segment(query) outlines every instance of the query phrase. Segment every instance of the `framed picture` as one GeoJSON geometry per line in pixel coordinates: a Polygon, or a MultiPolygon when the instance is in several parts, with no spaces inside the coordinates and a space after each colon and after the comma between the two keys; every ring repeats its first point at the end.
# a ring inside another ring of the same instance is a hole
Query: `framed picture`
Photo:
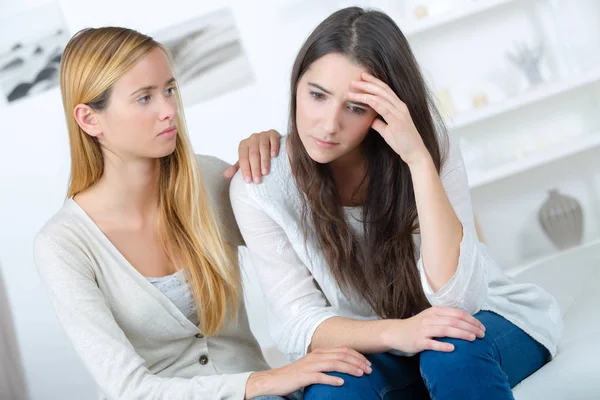
{"type": "Polygon", "coordinates": [[[14,102],[59,85],[59,66],[63,50],[70,37],[63,17],[57,2],[53,1],[32,9],[23,12],[15,16],[0,15],[0,91],[8,103],[14,102]]]}
{"type": "Polygon", "coordinates": [[[183,100],[187,106],[216,97],[223,93],[240,88],[253,82],[254,78],[250,63],[243,48],[238,30],[230,8],[225,8],[188,20],[165,29],[153,35],[156,40],[164,44],[172,54],[177,78],[183,100]]]}

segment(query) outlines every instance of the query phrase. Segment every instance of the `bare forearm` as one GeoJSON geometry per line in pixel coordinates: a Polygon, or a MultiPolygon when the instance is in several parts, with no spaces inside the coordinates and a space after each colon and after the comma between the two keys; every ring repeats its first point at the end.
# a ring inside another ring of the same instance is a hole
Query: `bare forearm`
{"type": "Polygon", "coordinates": [[[386,335],[391,329],[392,325],[401,323],[401,320],[385,320],[363,321],[340,317],[334,317],[326,320],[318,326],[313,335],[309,351],[324,347],[347,346],[361,353],[366,354],[386,352],[391,350],[386,335]]]}
{"type": "Polygon", "coordinates": [[[417,162],[410,166],[415,194],[420,227],[422,262],[430,285],[435,292],[446,284],[455,273],[457,268],[462,238],[462,226],[449,200],[430,156],[428,154],[417,162]]]}

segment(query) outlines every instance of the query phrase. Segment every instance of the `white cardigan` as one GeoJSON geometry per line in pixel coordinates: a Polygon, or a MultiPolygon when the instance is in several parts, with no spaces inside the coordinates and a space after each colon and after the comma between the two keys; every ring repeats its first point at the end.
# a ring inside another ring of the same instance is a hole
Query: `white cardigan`
{"type": "MultiPolygon", "coordinates": [[[[281,154],[272,160],[271,171],[262,184],[246,184],[239,173],[234,177],[230,191],[233,210],[251,257],[269,306],[271,335],[281,351],[292,361],[305,354],[316,329],[324,320],[336,316],[366,320],[377,319],[376,315],[367,303],[348,299],[340,290],[328,267],[315,236],[308,225],[309,236],[306,245],[301,224],[301,207],[303,198],[295,184],[287,152],[285,137],[281,143],[281,154]]],[[[447,284],[435,293],[428,284],[421,260],[417,263],[426,296],[432,305],[460,308],[472,314],[482,310],[493,311],[515,324],[543,345],[554,355],[562,332],[562,319],[556,300],[541,288],[531,284],[516,284],[503,275],[502,271],[490,257],[486,248],[477,238],[471,204],[469,187],[462,157],[457,141],[451,137],[448,156],[440,175],[447,195],[464,229],[457,271],[447,284]]],[[[362,225],[356,221],[361,219],[361,208],[346,208],[347,219],[355,231],[362,234],[362,225]]],[[[416,246],[420,249],[420,236],[414,235],[416,246]]]]}
{"type": "MultiPolygon", "coordinates": [[[[108,399],[193,399],[197,400],[244,399],[246,381],[252,371],[269,369],[258,345],[250,330],[243,301],[236,321],[219,336],[206,337],[157,289],[124,258],[95,224],[73,200],[67,200],[64,206],[43,228],[36,237],[34,249],[36,264],[58,318],[71,341],[93,377],[108,399]]],[[[241,239],[230,208],[228,194],[229,181],[221,176],[228,164],[213,157],[198,157],[208,191],[227,240],[241,245],[241,239]]]]}

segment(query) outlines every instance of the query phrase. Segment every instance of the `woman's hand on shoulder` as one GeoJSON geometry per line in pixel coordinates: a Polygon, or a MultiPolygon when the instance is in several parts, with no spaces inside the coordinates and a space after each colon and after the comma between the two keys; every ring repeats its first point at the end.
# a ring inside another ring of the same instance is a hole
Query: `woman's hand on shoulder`
{"type": "Polygon", "coordinates": [[[244,179],[248,183],[254,182],[259,184],[262,180],[262,176],[268,175],[270,168],[270,162],[272,157],[276,157],[279,153],[281,135],[275,130],[271,129],[263,132],[253,134],[247,138],[241,141],[238,147],[238,161],[224,172],[224,176],[231,179],[240,168],[244,179]]]}
{"type": "Polygon", "coordinates": [[[326,372],[340,372],[358,377],[371,373],[370,363],[365,356],[347,347],[318,348],[295,362],[283,367],[265,371],[253,373],[248,380],[246,388],[246,400],[255,397],[268,395],[277,396],[285,396],[307,386],[314,384],[322,384],[334,386],[343,386],[343,379],[333,376],[327,375],[326,372]]]}

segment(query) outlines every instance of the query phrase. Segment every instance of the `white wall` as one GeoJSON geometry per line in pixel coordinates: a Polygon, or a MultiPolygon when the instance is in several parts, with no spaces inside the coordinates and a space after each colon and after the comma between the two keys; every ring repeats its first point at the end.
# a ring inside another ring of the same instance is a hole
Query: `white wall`
{"type": "MultiPolygon", "coordinates": [[[[32,239],[43,223],[61,206],[65,194],[69,164],[67,137],[58,88],[0,109],[1,132],[0,138],[0,250],[9,299],[14,309],[15,323],[31,398],[36,400],[93,398],[94,386],[58,325],[39,280],[32,259],[32,239]]],[[[160,1],[136,0],[113,0],[95,1],[61,0],[62,9],[71,32],[87,26],[116,25],[128,26],[150,34],[193,15],[197,15],[231,4],[256,77],[254,84],[185,110],[194,146],[198,153],[212,154],[231,162],[235,161],[238,141],[251,133],[270,128],[284,129],[287,123],[288,91],[288,76],[293,59],[303,39],[318,22],[328,14],[332,6],[320,1],[235,0],[214,2],[181,0],[160,1]]],[[[523,223],[532,215],[535,204],[541,201],[549,180],[559,175],[561,182],[581,176],[579,172],[568,173],[572,159],[568,165],[558,164],[549,172],[536,171],[527,178],[518,178],[514,184],[505,183],[476,192],[474,200],[488,242],[496,241],[493,251],[501,258],[515,249],[515,228],[508,222],[512,218],[523,223]],[[532,189],[531,180],[541,183],[532,189]],[[525,199],[518,197],[521,191],[526,192],[525,199]]],[[[261,295],[254,286],[249,291],[251,324],[262,345],[269,345],[262,306],[257,302],[261,295]]],[[[474,46],[457,46],[448,56],[455,60],[467,59],[490,44],[474,41],[474,46]]],[[[0,13],[8,15],[41,2],[37,0],[27,0],[17,3],[7,0],[0,0],[0,13]]],[[[434,47],[424,39],[414,44],[425,59],[445,42],[434,40],[439,46],[434,47]]],[[[587,209],[598,219],[600,214],[593,206],[594,201],[591,195],[586,200],[587,209]]],[[[576,171],[587,168],[594,159],[589,155],[578,160],[581,164],[576,171]]],[[[585,182],[571,184],[575,191],[587,187],[585,182]]],[[[456,36],[467,42],[470,36],[457,30],[456,36]]],[[[588,225],[589,234],[597,234],[598,225],[588,225]]],[[[496,128],[497,123],[490,126],[480,125],[474,131],[496,128]]],[[[575,98],[570,100],[573,109],[578,107],[575,98]]],[[[593,0],[579,0],[582,7],[593,0]]],[[[501,123],[512,124],[512,119],[506,118],[501,123]]],[[[501,39],[502,29],[493,33],[501,39]]],[[[515,260],[504,257],[507,264],[515,260]]]]}

